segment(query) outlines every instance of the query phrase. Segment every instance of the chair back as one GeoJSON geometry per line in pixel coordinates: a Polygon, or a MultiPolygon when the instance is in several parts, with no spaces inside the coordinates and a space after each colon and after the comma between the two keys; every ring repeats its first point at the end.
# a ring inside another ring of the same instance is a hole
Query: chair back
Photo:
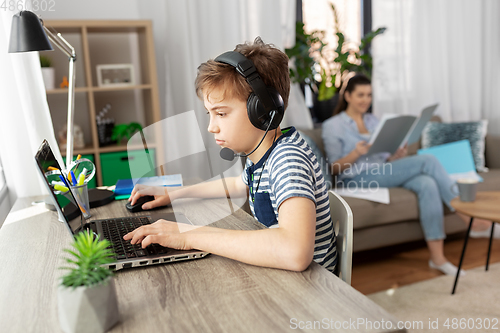
{"type": "Polygon", "coordinates": [[[353,241],[353,216],[352,211],[346,201],[340,196],[333,191],[329,191],[329,200],[332,220],[336,236],[337,236],[337,272],[339,277],[345,282],[351,285],[352,263],[353,241]]]}

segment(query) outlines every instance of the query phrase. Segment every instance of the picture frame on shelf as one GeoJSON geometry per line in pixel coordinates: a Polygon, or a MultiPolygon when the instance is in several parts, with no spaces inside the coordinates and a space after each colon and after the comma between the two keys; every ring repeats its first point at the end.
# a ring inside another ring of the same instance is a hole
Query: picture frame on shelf
{"type": "Polygon", "coordinates": [[[97,66],[97,82],[99,87],[108,87],[127,86],[131,86],[135,84],[134,68],[132,64],[102,64],[97,66]]]}

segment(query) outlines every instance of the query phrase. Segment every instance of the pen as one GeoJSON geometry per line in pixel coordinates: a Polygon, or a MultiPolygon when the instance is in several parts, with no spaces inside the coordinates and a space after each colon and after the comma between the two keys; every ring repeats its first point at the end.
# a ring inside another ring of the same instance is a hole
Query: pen
{"type": "Polygon", "coordinates": [[[58,185],[60,184],[55,184],[54,187],[54,189],[62,192],[67,192],[69,190],[66,186],[58,185]]]}
{"type": "Polygon", "coordinates": [[[67,186],[68,186],[68,184],[62,175],[59,175],[59,177],[63,183],[67,186]]]}
{"type": "Polygon", "coordinates": [[[78,178],[78,186],[80,186],[84,184],[85,178],[87,171],[86,167],[85,169],[84,167],[82,171],[79,175],[78,178]]]}
{"type": "MultiPolygon", "coordinates": [[[[68,179],[72,184],[76,185],[77,181],[76,177],[75,179],[74,177],[74,173],[72,176],[72,172],[69,172],[68,175],[68,179]]],[[[78,154],[76,158],[76,160],[79,160],[81,158],[81,154],[78,154]]]]}
{"type": "Polygon", "coordinates": [[[73,184],[73,186],[76,186],[77,184],[77,180],[73,171],[74,170],[70,170],[71,177],[71,181],[73,184]]]}

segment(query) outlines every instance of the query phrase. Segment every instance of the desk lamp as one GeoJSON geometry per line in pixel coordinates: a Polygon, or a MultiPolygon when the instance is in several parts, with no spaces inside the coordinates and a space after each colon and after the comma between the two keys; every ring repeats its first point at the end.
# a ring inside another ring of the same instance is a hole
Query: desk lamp
{"type": "MultiPolygon", "coordinates": [[[[42,20],[34,13],[30,11],[21,11],[13,16],[9,48],[9,53],[36,51],[53,50],[49,40],[57,46],[69,59],[69,74],[67,124],[66,165],[68,171],[72,162],[73,150],[73,128],[74,110],[75,88],[75,66],[76,56],[75,49],[64,39],[60,33],[54,34],[44,25],[42,20]]],[[[97,207],[113,201],[114,193],[107,190],[101,190],[91,189],[89,192],[90,207],[97,207]]]]}
{"type": "Polygon", "coordinates": [[[76,54],[74,49],[58,32],[55,36],[48,28],[43,25],[43,21],[34,13],[29,11],[21,11],[13,16],[9,48],[9,53],[36,51],[53,50],[49,40],[57,46],[63,53],[69,57],[69,74],[67,124],[66,161],[66,166],[68,170],[72,161],[73,151],[73,129],[74,109],[75,87],[75,68],[76,54]]]}

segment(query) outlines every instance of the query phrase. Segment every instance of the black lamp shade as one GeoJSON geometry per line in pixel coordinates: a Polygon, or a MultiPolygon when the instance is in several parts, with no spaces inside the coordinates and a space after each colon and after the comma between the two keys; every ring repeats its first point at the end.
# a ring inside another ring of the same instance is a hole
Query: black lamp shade
{"type": "Polygon", "coordinates": [[[53,50],[39,18],[35,13],[28,11],[21,11],[13,16],[9,48],[9,53],[34,51],[53,50]]]}

